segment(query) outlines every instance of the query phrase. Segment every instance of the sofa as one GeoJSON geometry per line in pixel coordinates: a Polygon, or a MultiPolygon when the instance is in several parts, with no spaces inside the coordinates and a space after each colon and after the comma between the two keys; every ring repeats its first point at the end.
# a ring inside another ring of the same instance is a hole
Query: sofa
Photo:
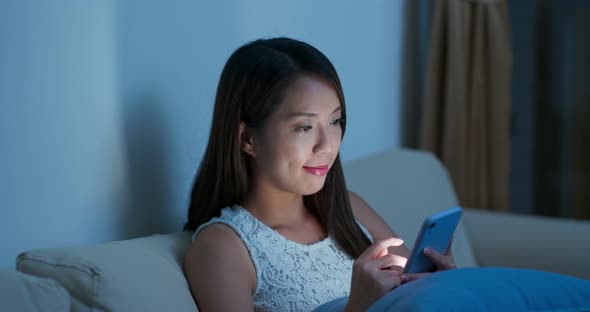
{"type": "MultiPolygon", "coordinates": [[[[144,237],[93,245],[23,251],[16,259],[16,271],[0,270],[0,311],[198,311],[183,273],[182,264],[185,251],[191,242],[191,233],[178,231],[173,233],[157,234],[144,237]]],[[[493,212],[464,207],[464,214],[455,234],[452,250],[458,267],[500,266],[535,269],[560,273],[590,280],[590,222],[493,212]]],[[[459,204],[447,171],[431,153],[404,149],[394,149],[343,164],[348,187],[364,198],[406,243],[411,248],[422,221],[428,215],[459,204]]]]}

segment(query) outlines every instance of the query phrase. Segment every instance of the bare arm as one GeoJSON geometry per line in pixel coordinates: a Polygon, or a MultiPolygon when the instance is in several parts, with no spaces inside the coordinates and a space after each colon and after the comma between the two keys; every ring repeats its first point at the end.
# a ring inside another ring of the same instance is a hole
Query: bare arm
{"type": "MultiPolygon", "coordinates": [[[[380,241],[392,237],[399,238],[398,236],[385,222],[360,196],[349,190],[349,196],[353,212],[358,221],[366,228],[373,237],[373,241],[380,241]]],[[[388,248],[389,252],[406,258],[409,257],[409,250],[404,243],[399,246],[393,246],[388,248]]]]}
{"type": "Polygon", "coordinates": [[[213,311],[253,311],[252,295],[256,284],[256,278],[255,271],[247,250],[240,238],[227,226],[220,224],[213,224],[199,233],[187,252],[184,262],[184,271],[189,283],[191,291],[200,311],[208,312],[213,311]]]}

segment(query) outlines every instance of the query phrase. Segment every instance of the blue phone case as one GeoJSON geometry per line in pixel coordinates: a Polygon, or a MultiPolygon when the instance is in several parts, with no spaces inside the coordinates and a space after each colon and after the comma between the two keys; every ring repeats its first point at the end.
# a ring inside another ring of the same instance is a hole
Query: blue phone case
{"type": "Polygon", "coordinates": [[[442,254],[444,254],[450,243],[463,211],[461,207],[455,207],[443,211],[426,218],[423,223],[417,238],[411,252],[407,263],[404,269],[404,273],[418,273],[431,272],[435,270],[434,264],[423,253],[425,246],[432,249],[442,254]]]}

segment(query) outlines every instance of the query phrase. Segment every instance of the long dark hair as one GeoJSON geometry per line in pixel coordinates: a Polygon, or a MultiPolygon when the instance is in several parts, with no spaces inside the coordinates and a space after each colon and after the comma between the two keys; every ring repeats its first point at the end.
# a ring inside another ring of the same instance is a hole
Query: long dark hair
{"type": "MultiPolygon", "coordinates": [[[[208,144],[193,183],[187,222],[183,229],[193,231],[213,217],[219,216],[222,208],[242,202],[248,192],[251,173],[246,161],[246,154],[240,149],[239,134],[239,125],[242,120],[248,127],[257,128],[262,127],[268,116],[277,109],[288,86],[297,78],[303,75],[316,75],[330,82],[339,97],[342,108],[342,135],[344,135],[346,117],[345,102],[340,80],[332,64],[325,55],[307,43],[287,38],[272,38],[253,41],[237,49],[230,57],[225,65],[221,75],[216,95],[213,117],[208,144]]],[[[371,243],[355,221],[351,206],[339,156],[337,156],[321,190],[315,194],[304,196],[304,206],[315,215],[333,238],[355,260],[371,243]]]]}

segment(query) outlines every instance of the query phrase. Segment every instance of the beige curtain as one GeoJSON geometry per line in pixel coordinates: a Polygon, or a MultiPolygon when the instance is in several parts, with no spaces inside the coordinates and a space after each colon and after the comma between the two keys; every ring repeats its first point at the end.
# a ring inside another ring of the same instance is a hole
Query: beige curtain
{"type": "Polygon", "coordinates": [[[462,206],[500,211],[508,211],[509,171],[509,143],[511,53],[507,5],[505,1],[433,0],[433,20],[420,133],[420,148],[431,151],[437,155],[448,169],[462,206]]]}

